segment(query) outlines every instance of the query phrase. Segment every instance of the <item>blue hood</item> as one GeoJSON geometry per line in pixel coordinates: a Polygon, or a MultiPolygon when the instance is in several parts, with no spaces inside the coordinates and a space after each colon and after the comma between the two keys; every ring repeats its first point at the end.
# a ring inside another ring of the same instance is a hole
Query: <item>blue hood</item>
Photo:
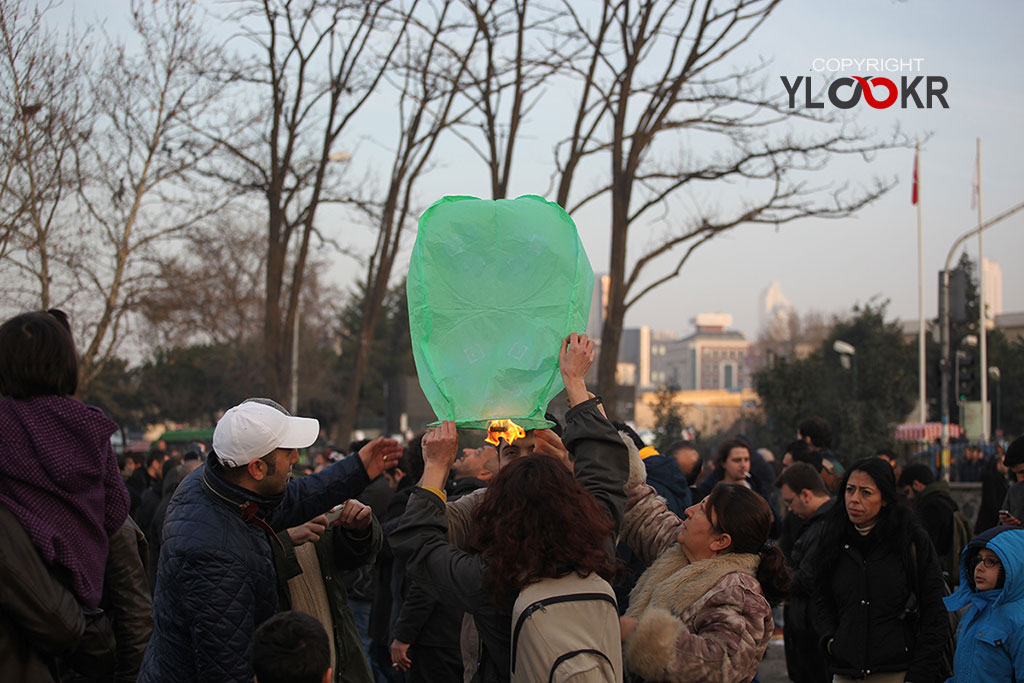
{"type": "Polygon", "coordinates": [[[973,564],[970,560],[983,548],[987,548],[996,553],[1002,564],[1005,575],[1005,582],[997,597],[992,601],[992,605],[997,605],[1024,600],[1024,529],[1005,526],[999,526],[984,532],[971,541],[962,551],[960,584],[956,592],[944,599],[947,609],[951,611],[960,609],[970,603],[974,592],[968,579],[968,571],[973,572],[973,564]]]}

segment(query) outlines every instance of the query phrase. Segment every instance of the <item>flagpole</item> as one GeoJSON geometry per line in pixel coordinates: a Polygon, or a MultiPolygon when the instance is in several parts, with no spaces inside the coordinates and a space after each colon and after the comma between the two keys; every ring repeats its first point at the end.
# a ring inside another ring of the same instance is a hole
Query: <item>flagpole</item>
{"type": "Polygon", "coordinates": [[[919,323],[919,419],[923,425],[927,420],[925,336],[924,298],[923,226],[922,205],[920,194],[919,167],[920,144],[919,137],[916,141],[915,155],[913,199],[917,207],[917,234],[919,281],[918,303],[919,323]]]}
{"type": "MultiPolygon", "coordinates": [[[[981,413],[982,425],[982,444],[987,444],[989,440],[989,424],[987,406],[987,332],[986,293],[984,263],[983,230],[979,230],[979,256],[978,261],[979,283],[979,312],[980,370],[981,413]]],[[[978,223],[979,227],[983,224],[982,215],[981,166],[981,144],[979,136],[976,140],[977,150],[976,167],[978,223]]]]}

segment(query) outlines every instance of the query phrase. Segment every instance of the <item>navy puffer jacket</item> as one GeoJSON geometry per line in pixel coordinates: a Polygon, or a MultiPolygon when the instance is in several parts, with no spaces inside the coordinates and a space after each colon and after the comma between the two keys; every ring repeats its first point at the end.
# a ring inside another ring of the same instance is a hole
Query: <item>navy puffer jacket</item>
{"type": "Polygon", "coordinates": [[[269,535],[255,519],[265,520],[276,532],[303,523],[356,495],[370,482],[358,456],[351,456],[319,472],[288,483],[285,494],[268,498],[234,485],[220,476],[212,453],[206,464],[189,474],[177,489],[167,509],[154,600],[154,634],[147,649],[138,681],[142,683],[210,681],[247,683],[253,679],[251,642],[256,628],[277,611],[276,578],[270,544],[279,540],[269,535]]]}

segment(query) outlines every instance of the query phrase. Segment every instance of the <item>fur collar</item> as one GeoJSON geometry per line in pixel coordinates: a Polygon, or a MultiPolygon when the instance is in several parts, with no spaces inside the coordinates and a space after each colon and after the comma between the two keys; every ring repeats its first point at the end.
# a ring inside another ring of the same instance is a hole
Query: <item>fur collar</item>
{"type": "Polygon", "coordinates": [[[709,592],[715,584],[727,574],[737,572],[755,576],[760,558],[754,554],[728,553],[693,563],[689,562],[681,546],[677,544],[665,551],[642,575],[631,593],[627,616],[638,617],[650,607],[659,607],[680,616],[709,592]]]}

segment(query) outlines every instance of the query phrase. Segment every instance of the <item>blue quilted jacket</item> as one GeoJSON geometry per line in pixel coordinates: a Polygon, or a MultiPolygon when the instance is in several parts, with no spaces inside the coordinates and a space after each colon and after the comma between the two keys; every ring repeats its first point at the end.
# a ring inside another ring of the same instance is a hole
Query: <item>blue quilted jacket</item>
{"type": "Polygon", "coordinates": [[[232,484],[220,476],[212,454],[204,465],[187,476],[179,486],[167,508],[154,599],[154,633],[146,652],[138,682],[159,683],[211,681],[246,683],[252,681],[252,638],[257,627],[277,611],[276,579],[270,543],[276,542],[256,520],[264,520],[275,532],[301,524],[356,495],[370,482],[358,456],[351,456],[317,473],[290,482],[284,494],[272,497],[261,496],[232,484]]]}

